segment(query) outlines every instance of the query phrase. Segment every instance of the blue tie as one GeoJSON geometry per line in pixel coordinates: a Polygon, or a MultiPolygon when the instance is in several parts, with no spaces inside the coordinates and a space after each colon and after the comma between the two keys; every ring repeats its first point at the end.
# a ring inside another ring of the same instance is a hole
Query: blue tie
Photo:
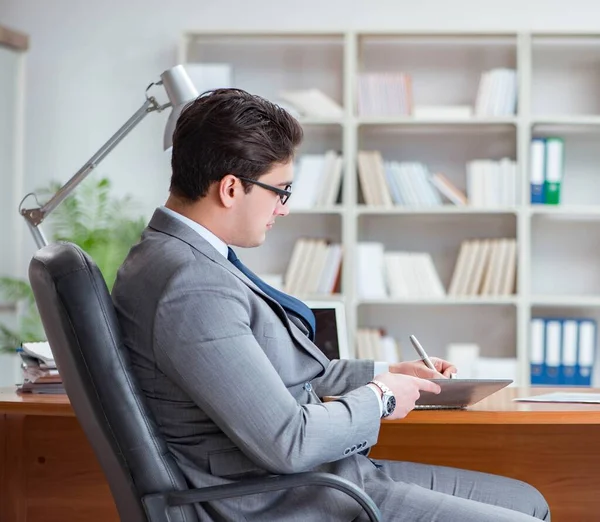
{"type": "Polygon", "coordinates": [[[301,319],[309,331],[308,337],[313,341],[315,337],[316,323],[314,314],[309,307],[299,300],[272,287],[263,281],[245,266],[238,258],[234,251],[228,247],[228,260],[250,279],[258,287],[266,294],[277,301],[287,312],[292,314],[301,319]]]}

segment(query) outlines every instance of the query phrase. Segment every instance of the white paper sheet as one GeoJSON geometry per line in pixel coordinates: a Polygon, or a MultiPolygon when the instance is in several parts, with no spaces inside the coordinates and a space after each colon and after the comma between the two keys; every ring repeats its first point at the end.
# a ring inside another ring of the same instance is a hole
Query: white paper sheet
{"type": "Polygon", "coordinates": [[[562,403],[583,403],[600,404],[600,393],[572,392],[553,392],[529,397],[519,398],[515,398],[514,401],[529,402],[539,402],[562,403]]]}

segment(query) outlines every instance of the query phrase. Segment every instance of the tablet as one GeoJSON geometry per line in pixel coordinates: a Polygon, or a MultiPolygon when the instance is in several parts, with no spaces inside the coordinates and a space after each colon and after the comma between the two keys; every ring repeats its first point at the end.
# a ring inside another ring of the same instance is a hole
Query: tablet
{"type": "Polygon", "coordinates": [[[511,379],[429,379],[439,384],[441,388],[441,393],[435,394],[430,392],[422,391],[420,396],[415,405],[415,409],[461,409],[475,404],[483,399],[504,388],[513,382],[511,379]]]}

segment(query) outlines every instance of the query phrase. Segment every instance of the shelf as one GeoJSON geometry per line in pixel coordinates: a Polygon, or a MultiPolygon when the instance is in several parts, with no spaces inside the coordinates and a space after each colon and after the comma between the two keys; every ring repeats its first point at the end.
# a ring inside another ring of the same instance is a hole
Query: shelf
{"type": "Polygon", "coordinates": [[[395,125],[418,126],[434,125],[437,126],[459,126],[514,125],[518,122],[516,117],[479,118],[461,119],[431,119],[427,118],[417,119],[410,117],[361,117],[356,120],[358,125],[395,125]]]}
{"type": "Polygon", "coordinates": [[[392,215],[396,214],[403,215],[407,214],[412,215],[429,215],[443,214],[455,215],[466,214],[470,215],[475,214],[515,214],[519,212],[519,208],[482,208],[476,207],[448,205],[427,207],[380,207],[361,205],[357,205],[356,215],[392,215]]]}
{"type": "MultiPolygon", "coordinates": [[[[583,115],[564,116],[558,115],[556,116],[535,117],[531,122],[532,126],[561,126],[569,127],[573,126],[578,127],[596,126],[600,127],[600,115],[591,115],[587,116],[583,115]]],[[[562,129],[565,130],[569,129],[562,129]]]]}
{"type": "Polygon", "coordinates": [[[303,126],[311,126],[332,125],[344,125],[344,119],[332,118],[305,117],[298,118],[299,123],[303,126]]]}
{"type": "Polygon", "coordinates": [[[394,299],[390,298],[384,299],[361,299],[357,301],[357,305],[362,306],[378,306],[382,305],[389,306],[415,305],[430,306],[461,306],[484,305],[516,305],[518,301],[517,297],[513,295],[511,296],[473,296],[457,297],[427,298],[399,299],[394,299]]]}
{"type": "Polygon", "coordinates": [[[335,294],[321,294],[299,295],[294,296],[306,302],[325,301],[345,302],[346,300],[345,295],[337,293],[335,294]]]}
{"type": "Polygon", "coordinates": [[[331,214],[336,215],[344,213],[344,207],[340,205],[335,207],[328,207],[306,208],[290,208],[290,216],[294,215],[311,214],[331,214]]]}
{"type": "Polygon", "coordinates": [[[567,220],[595,220],[600,219],[600,205],[573,205],[569,206],[557,205],[531,205],[526,209],[531,215],[556,219],[567,220]]]}
{"type": "Polygon", "coordinates": [[[585,312],[600,319],[600,274],[596,260],[600,234],[600,147],[600,90],[600,35],[509,33],[355,31],[314,33],[310,31],[244,32],[242,39],[234,32],[187,35],[186,57],[209,62],[229,61],[234,65],[236,85],[276,101],[280,90],[318,87],[345,108],[338,118],[299,118],[306,136],[297,154],[321,154],[330,149],[343,152],[342,204],[325,208],[291,209],[289,219],[279,220],[263,246],[243,253],[251,269],[261,268],[264,273],[284,274],[295,240],[303,236],[322,237],[341,244],[344,252],[341,279],[342,296],[300,296],[307,300],[344,300],[348,313],[349,344],[353,349],[358,326],[380,328],[404,343],[412,331],[438,355],[451,342],[477,342],[487,357],[517,356],[520,371],[519,384],[528,385],[529,359],[529,311],[535,307],[559,316],[585,312]],[[517,295],[397,299],[360,299],[356,283],[357,259],[352,257],[361,242],[381,242],[385,251],[429,253],[443,287],[449,289],[462,241],[506,237],[517,239],[517,295]],[[423,163],[429,172],[444,174],[461,192],[467,189],[467,165],[470,161],[511,159],[517,166],[516,206],[490,207],[445,205],[380,207],[365,205],[357,169],[357,155],[359,151],[379,150],[386,161],[423,163]],[[396,116],[383,111],[359,114],[360,75],[364,73],[410,73],[413,106],[475,106],[482,74],[494,68],[516,68],[518,81],[518,114],[496,117],[430,117],[396,116]],[[566,181],[561,188],[561,206],[528,204],[530,137],[564,137],[566,181]]]}
{"type": "Polygon", "coordinates": [[[531,300],[531,306],[560,307],[600,307],[600,296],[568,295],[560,296],[544,295],[533,296],[531,300]]]}

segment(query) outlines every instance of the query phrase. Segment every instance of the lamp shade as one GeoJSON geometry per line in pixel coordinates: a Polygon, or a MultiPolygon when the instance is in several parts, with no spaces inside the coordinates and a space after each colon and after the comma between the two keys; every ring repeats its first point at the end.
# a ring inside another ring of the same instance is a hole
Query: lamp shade
{"type": "Polygon", "coordinates": [[[172,146],[172,138],[178,118],[186,104],[199,96],[198,92],[182,65],[178,65],[160,74],[162,82],[170,102],[172,106],[172,110],[165,125],[164,140],[164,150],[169,150],[172,146]]]}

